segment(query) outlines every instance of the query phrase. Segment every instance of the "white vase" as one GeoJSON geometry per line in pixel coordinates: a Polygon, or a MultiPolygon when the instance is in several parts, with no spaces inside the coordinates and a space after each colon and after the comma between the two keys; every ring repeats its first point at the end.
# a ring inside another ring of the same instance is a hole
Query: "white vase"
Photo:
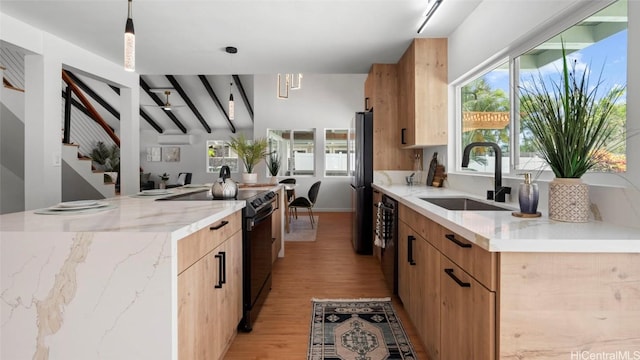
{"type": "Polygon", "coordinates": [[[242,175],[242,179],[244,184],[256,184],[257,182],[257,173],[243,173],[242,175]]]}
{"type": "Polygon", "coordinates": [[[549,219],[567,222],[589,222],[590,204],[588,185],[584,184],[581,179],[555,178],[549,185],[549,219]]]}
{"type": "Polygon", "coordinates": [[[278,183],[278,179],[277,176],[271,176],[270,183],[272,184],[276,184],[278,183]]]}

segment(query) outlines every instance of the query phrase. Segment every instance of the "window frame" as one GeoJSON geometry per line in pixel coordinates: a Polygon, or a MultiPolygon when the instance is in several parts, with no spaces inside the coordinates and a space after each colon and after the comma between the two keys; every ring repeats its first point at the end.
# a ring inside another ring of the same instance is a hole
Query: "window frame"
{"type": "MultiPolygon", "coordinates": [[[[266,128],[267,137],[267,141],[270,141],[270,136],[271,132],[290,132],[291,134],[290,138],[288,141],[290,145],[290,151],[286,159],[281,159],[282,163],[281,168],[279,172],[279,176],[290,177],[316,177],[317,167],[316,165],[317,161],[317,128],[297,128],[293,129],[271,128],[266,128]],[[297,132],[311,132],[313,135],[313,161],[312,159],[313,168],[311,174],[296,174],[294,170],[290,170],[288,160],[294,158],[294,149],[295,133],[297,132]]],[[[267,169],[267,176],[271,176],[270,175],[267,169]]]]}
{"type": "Polygon", "coordinates": [[[352,132],[349,128],[339,128],[324,128],[324,147],[323,151],[324,157],[324,167],[323,176],[332,178],[347,177],[351,175],[351,171],[352,163],[355,159],[352,159],[351,144],[349,143],[352,132]],[[346,164],[346,169],[344,169],[345,174],[328,174],[328,163],[327,158],[328,142],[327,135],[328,131],[344,131],[346,134],[345,144],[346,164]]]}

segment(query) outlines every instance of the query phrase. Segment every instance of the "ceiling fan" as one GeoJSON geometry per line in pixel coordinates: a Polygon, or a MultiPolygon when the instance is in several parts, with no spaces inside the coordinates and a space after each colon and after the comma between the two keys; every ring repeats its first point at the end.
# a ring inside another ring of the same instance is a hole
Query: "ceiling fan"
{"type": "Polygon", "coordinates": [[[163,91],[166,97],[165,103],[161,105],[144,105],[147,106],[158,107],[165,111],[171,111],[177,109],[175,108],[180,108],[186,106],[184,105],[172,105],[169,100],[169,97],[171,93],[171,91],[167,89],[163,90],[163,91]]]}

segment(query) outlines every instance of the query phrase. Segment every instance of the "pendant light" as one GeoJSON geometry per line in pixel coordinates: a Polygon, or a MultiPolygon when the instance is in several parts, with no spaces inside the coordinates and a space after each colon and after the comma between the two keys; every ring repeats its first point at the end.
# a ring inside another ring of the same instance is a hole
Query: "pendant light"
{"type": "MultiPolygon", "coordinates": [[[[230,82],[230,91],[228,107],[228,116],[229,120],[234,120],[235,114],[235,107],[232,89],[233,82],[230,82]]],[[[225,48],[226,52],[231,55],[236,54],[238,50],[237,48],[232,46],[229,46],[225,48]]]]}
{"type": "Polygon", "coordinates": [[[234,100],[232,90],[232,82],[230,82],[230,91],[228,109],[228,115],[230,120],[234,120],[235,112],[234,100]]]}
{"type": "Polygon", "coordinates": [[[133,22],[132,17],[132,0],[128,0],[128,15],[125,27],[124,42],[124,69],[131,72],[135,71],[135,35],[133,22]]]}

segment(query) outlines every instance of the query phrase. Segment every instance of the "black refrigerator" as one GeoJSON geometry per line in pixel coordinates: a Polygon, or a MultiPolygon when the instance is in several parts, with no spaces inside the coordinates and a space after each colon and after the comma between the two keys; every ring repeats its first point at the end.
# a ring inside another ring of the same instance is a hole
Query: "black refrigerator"
{"type": "Polygon", "coordinates": [[[371,185],[373,181],[373,112],[356,112],[352,129],[354,133],[353,139],[354,169],[351,185],[352,221],[352,240],[354,249],[358,254],[371,255],[373,252],[373,222],[372,189],[371,185]]]}

